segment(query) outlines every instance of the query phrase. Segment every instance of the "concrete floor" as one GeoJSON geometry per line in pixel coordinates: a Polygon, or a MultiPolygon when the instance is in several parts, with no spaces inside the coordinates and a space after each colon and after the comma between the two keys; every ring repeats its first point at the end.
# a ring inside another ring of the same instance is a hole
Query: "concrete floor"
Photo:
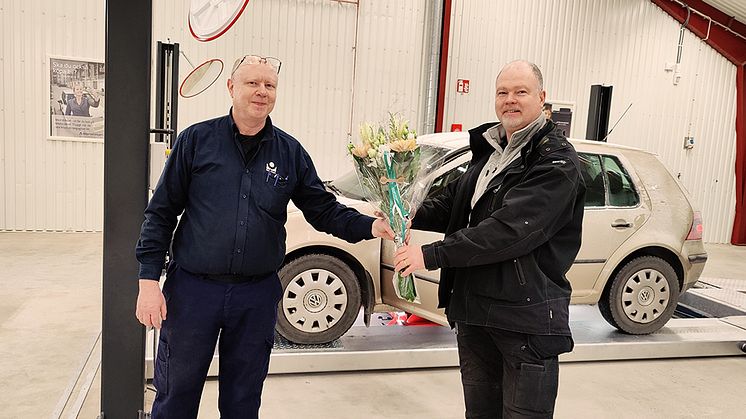
{"type": "MultiPolygon", "coordinates": [[[[94,419],[99,413],[98,363],[100,358],[98,339],[101,321],[101,234],[0,233],[0,404],[3,418],[77,417],[94,419]]],[[[725,418],[746,417],[746,357],[636,361],[562,363],[556,418],[725,418]]],[[[261,415],[268,418],[463,418],[463,400],[458,369],[447,368],[373,372],[273,375],[266,380],[261,415]]],[[[710,259],[703,275],[712,278],[744,279],[746,248],[723,245],[707,245],[710,259]]],[[[205,387],[200,418],[217,418],[217,382],[210,380],[205,387]]],[[[146,403],[152,401],[152,392],[146,392],[146,403]]]]}

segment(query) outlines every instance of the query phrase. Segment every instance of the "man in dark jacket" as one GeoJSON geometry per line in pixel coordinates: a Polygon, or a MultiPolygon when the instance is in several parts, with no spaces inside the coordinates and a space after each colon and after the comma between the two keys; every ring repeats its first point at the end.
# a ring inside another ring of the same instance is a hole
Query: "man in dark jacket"
{"type": "Polygon", "coordinates": [[[422,246],[405,246],[399,249],[395,258],[395,269],[406,275],[418,269],[441,270],[438,305],[445,308],[450,323],[456,327],[462,382],[468,418],[530,417],[539,418],[552,417],[558,386],[558,354],[572,350],[573,344],[568,319],[571,286],[565,276],[580,248],[585,189],[579,169],[578,157],[573,147],[542,111],[545,95],[541,73],[536,65],[525,61],[515,61],[505,66],[496,78],[495,111],[500,122],[485,124],[470,131],[471,161],[466,173],[437,196],[425,202],[416,213],[412,228],[446,233],[443,240],[422,246]]]}

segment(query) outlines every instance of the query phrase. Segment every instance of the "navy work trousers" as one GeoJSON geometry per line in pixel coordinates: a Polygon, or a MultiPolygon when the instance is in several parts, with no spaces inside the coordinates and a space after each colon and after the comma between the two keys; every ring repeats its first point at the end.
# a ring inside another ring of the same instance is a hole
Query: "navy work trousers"
{"type": "Polygon", "coordinates": [[[573,339],[568,336],[554,336],[532,335],[457,322],[456,329],[460,368],[466,408],[466,418],[552,418],[558,389],[559,368],[558,355],[573,349],[573,339]]]}
{"type": "Polygon", "coordinates": [[[167,318],[162,324],[155,367],[154,382],[157,391],[152,410],[152,419],[185,419],[197,417],[200,399],[209,367],[218,341],[219,363],[219,409],[222,419],[245,418],[258,418],[263,383],[268,371],[270,353],[272,349],[278,302],[282,291],[277,273],[258,280],[244,283],[226,283],[214,281],[192,274],[171,264],[163,290],[167,306],[167,318]]]}

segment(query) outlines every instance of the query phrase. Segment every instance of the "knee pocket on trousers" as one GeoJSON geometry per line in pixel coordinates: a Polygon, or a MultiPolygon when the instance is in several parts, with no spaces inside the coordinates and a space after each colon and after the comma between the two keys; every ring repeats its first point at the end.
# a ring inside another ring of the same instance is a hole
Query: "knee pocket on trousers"
{"type": "Polygon", "coordinates": [[[155,365],[155,370],[153,384],[158,392],[164,394],[168,394],[169,386],[169,372],[170,350],[168,343],[161,339],[159,339],[159,344],[157,354],[157,359],[155,365]]]}
{"type": "Polygon", "coordinates": [[[549,362],[543,364],[521,363],[513,401],[516,408],[522,411],[541,413],[549,413],[553,411],[557,392],[558,380],[558,372],[556,368],[556,363],[549,362]]]}

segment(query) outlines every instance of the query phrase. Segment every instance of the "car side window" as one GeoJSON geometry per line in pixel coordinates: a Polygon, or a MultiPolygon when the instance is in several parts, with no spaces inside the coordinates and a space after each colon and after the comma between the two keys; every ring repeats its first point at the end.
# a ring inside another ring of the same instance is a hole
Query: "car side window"
{"type": "Polygon", "coordinates": [[[608,202],[610,206],[623,207],[635,206],[639,204],[639,196],[629,175],[617,158],[612,156],[603,156],[603,166],[605,174],[607,178],[608,186],[608,202]]]}
{"type": "Polygon", "coordinates": [[[439,194],[449,183],[454,181],[466,172],[469,162],[467,161],[460,165],[455,167],[439,176],[434,180],[430,189],[427,196],[429,198],[433,197],[439,194]]]}
{"type": "Polygon", "coordinates": [[[605,204],[605,184],[602,163],[599,155],[583,153],[578,153],[579,160],[581,164],[581,173],[585,183],[586,188],[585,201],[585,207],[603,207],[605,204]]]}

